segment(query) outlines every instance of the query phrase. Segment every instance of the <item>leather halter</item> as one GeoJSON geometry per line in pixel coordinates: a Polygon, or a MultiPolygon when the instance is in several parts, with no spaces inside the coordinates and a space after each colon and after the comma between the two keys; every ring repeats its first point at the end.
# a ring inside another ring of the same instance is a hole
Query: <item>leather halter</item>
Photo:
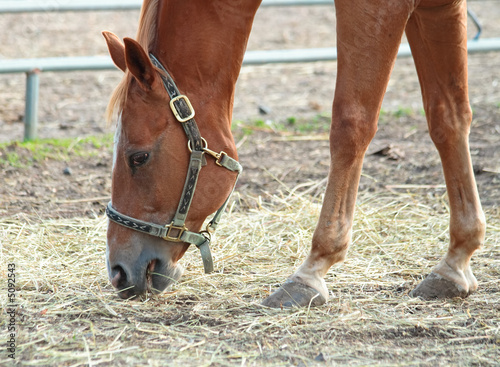
{"type": "Polygon", "coordinates": [[[188,148],[191,152],[187,175],[178,208],[171,223],[166,225],[160,225],[136,219],[120,213],[113,207],[110,201],[106,208],[106,214],[110,220],[125,227],[154,236],[159,237],[170,242],[182,242],[195,245],[199,248],[203,262],[205,273],[213,272],[213,261],[209,245],[211,239],[211,235],[215,230],[234,190],[234,186],[230,194],[223,204],[216,212],[204,231],[198,233],[189,231],[185,224],[187,216],[193,197],[201,168],[206,164],[205,153],[214,158],[216,165],[237,173],[236,181],[243,168],[238,161],[230,157],[224,152],[217,153],[209,149],[206,140],[202,138],[194,117],[195,112],[187,96],[181,94],[170,75],[154,55],[149,54],[152,64],[157,68],[170,99],[170,107],[175,117],[181,124],[188,138],[188,148]]]}

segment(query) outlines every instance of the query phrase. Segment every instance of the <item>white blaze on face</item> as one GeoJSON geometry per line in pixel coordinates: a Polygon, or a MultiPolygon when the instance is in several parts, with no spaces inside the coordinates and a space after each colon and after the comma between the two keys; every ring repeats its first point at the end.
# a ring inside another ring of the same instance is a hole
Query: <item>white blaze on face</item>
{"type": "Polygon", "coordinates": [[[113,175],[117,159],[118,144],[120,139],[121,133],[121,114],[118,118],[116,126],[115,134],[114,139],[113,155],[112,174],[112,178],[113,176],[113,175]]]}
{"type": "Polygon", "coordinates": [[[120,139],[121,131],[121,116],[119,116],[117,122],[115,134],[114,139],[113,158],[112,172],[114,170],[117,158],[117,153],[118,143],[120,139]]]}

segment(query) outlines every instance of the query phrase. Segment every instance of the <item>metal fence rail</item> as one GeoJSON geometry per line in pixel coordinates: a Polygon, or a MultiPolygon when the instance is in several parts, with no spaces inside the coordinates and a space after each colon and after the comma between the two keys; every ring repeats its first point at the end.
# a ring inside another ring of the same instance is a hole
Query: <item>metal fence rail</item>
{"type": "MultiPolygon", "coordinates": [[[[115,66],[109,56],[83,56],[81,57],[66,57],[19,59],[8,59],[0,60],[0,73],[26,73],[25,129],[24,140],[31,140],[36,138],[39,83],[40,72],[54,72],[92,70],[114,70],[115,66]]],[[[75,11],[130,10],[136,10],[140,8],[143,0],[85,0],[22,0],[10,1],[0,0],[0,13],[75,11]]],[[[247,51],[243,61],[243,65],[257,65],[271,63],[287,63],[325,61],[333,61],[337,59],[337,48],[311,48],[309,49],[281,50],[247,51]]],[[[490,39],[472,40],[468,42],[468,53],[500,51],[500,38],[492,38],[490,39]]],[[[334,0],[263,0],[262,6],[332,5],[334,0]]],[[[408,44],[401,44],[397,57],[410,57],[411,53],[408,44]]]]}
{"type": "Polygon", "coordinates": [[[135,10],[140,9],[142,2],[141,0],[123,0],[119,1],[107,0],[100,1],[96,0],[80,1],[82,0],[13,0],[0,0],[0,13],[24,13],[45,12],[68,11],[88,11],[121,10],[135,10]]]}
{"type": "MultiPolygon", "coordinates": [[[[58,57],[23,59],[8,59],[0,60],[0,74],[13,73],[21,73],[62,72],[89,70],[114,70],[116,67],[109,56],[78,56],[76,57],[58,57]]],[[[324,61],[335,61],[337,58],[337,51],[335,47],[329,48],[310,48],[302,49],[254,51],[247,51],[244,56],[243,65],[260,65],[272,63],[294,63],[324,61]]],[[[468,43],[468,53],[472,54],[486,52],[500,51],[500,38],[488,38],[490,39],[470,40],[468,43]]],[[[411,57],[411,52],[408,44],[401,44],[397,57],[411,57]]]]}
{"type": "MultiPolygon", "coordinates": [[[[143,0],[122,0],[118,1],[114,0],[86,0],[88,1],[80,0],[13,0],[8,1],[0,0],[0,13],[17,13],[40,12],[47,11],[51,12],[60,11],[93,11],[116,10],[137,10],[142,6],[143,0]]],[[[262,6],[292,6],[315,5],[331,5],[335,2],[332,0],[263,0],[262,6]]]]}

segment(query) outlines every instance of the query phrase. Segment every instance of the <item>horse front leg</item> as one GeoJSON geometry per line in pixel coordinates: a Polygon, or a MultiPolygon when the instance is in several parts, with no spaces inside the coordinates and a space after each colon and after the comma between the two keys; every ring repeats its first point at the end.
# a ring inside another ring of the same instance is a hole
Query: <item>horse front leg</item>
{"type": "Polygon", "coordinates": [[[326,192],[319,220],[313,236],[310,254],[296,272],[275,292],[264,301],[263,305],[271,307],[293,307],[316,306],[325,303],[328,298],[328,290],[323,278],[331,266],[344,260],[351,241],[351,232],[358,187],[364,155],[377,129],[377,121],[382,101],[406,23],[413,6],[413,1],[389,0],[366,1],[362,0],[337,0],[335,4],[337,13],[337,32],[338,70],[335,96],[333,104],[330,137],[331,164],[326,192]]]}
{"type": "Polygon", "coordinates": [[[471,268],[470,261],[474,252],[482,246],[485,236],[485,219],[481,206],[474,176],[469,149],[468,139],[472,116],[468,97],[467,74],[467,12],[465,1],[451,1],[446,5],[417,9],[408,22],[406,33],[412,49],[422,90],[424,105],[429,128],[429,132],[441,158],[450,206],[450,242],[447,254],[434,268],[431,273],[411,294],[427,299],[438,298],[466,297],[477,289],[478,285],[471,268]]]}
{"type": "Polygon", "coordinates": [[[334,264],[344,260],[351,241],[351,230],[354,214],[354,210],[364,153],[376,129],[376,121],[361,121],[354,117],[350,119],[333,119],[331,134],[331,163],[328,182],[324,200],[319,220],[313,236],[310,254],[300,267],[281,287],[275,294],[265,300],[263,304],[272,307],[300,307],[310,305],[316,306],[325,303],[328,298],[328,291],[324,278],[329,268],[334,264]]]}
{"type": "Polygon", "coordinates": [[[311,250],[305,261],[299,268],[276,293],[265,301],[264,305],[275,307],[283,306],[287,307],[312,305],[316,306],[325,303],[328,298],[328,290],[323,277],[334,263],[342,262],[345,258],[351,241],[351,232],[358,186],[362,167],[364,153],[376,129],[376,121],[364,122],[357,120],[342,120],[334,119],[331,135],[331,166],[324,200],[319,220],[313,236],[311,250]]]}

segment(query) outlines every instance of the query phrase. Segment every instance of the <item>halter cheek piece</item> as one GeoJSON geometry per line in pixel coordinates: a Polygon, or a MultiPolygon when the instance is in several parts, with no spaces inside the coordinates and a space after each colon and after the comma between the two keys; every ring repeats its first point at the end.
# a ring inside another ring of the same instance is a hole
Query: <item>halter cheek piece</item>
{"type": "Polygon", "coordinates": [[[242,166],[234,159],[230,157],[224,152],[217,153],[209,149],[206,140],[202,138],[194,118],[195,112],[188,98],[180,93],[173,80],[161,63],[156,59],[154,55],[150,54],[150,58],[155,67],[159,68],[162,80],[170,99],[170,107],[174,115],[183,127],[188,139],[188,148],[191,152],[187,175],[178,208],[171,223],[166,225],[160,225],[133,218],[120,213],[113,207],[110,201],[106,208],[106,214],[110,220],[125,227],[173,242],[182,242],[196,245],[200,251],[203,262],[205,273],[213,272],[213,261],[209,245],[212,233],[214,232],[227,205],[232,192],[217,211],[205,230],[198,233],[189,231],[185,224],[187,216],[194,194],[200,171],[205,162],[205,153],[214,158],[217,165],[233,172],[237,173],[237,179],[242,170],[242,166]]]}

